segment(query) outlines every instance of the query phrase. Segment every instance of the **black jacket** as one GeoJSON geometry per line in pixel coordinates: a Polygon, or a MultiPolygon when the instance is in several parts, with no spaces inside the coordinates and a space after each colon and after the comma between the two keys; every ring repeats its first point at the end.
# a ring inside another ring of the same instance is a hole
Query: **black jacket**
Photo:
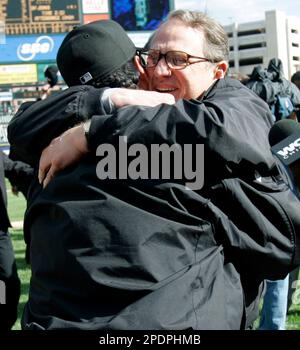
{"type": "Polygon", "coordinates": [[[20,190],[26,199],[27,195],[30,184],[33,179],[33,168],[27,164],[23,162],[17,160],[13,160],[13,154],[10,150],[10,157],[3,153],[5,177],[9,180],[11,185],[16,187],[19,192],[20,190]]]}
{"type": "Polygon", "coordinates": [[[7,205],[7,198],[5,182],[4,171],[4,159],[5,155],[0,150],[0,230],[6,232],[7,232],[8,227],[11,227],[10,222],[8,216],[6,207],[7,205]]]}
{"type": "Polygon", "coordinates": [[[11,329],[16,321],[17,317],[18,304],[20,295],[20,281],[18,277],[13,248],[10,236],[7,231],[10,226],[10,223],[6,207],[7,203],[7,199],[4,174],[3,154],[0,150],[0,262],[1,300],[3,296],[2,283],[5,285],[5,304],[0,306],[0,332],[2,333],[11,329]]]}
{"type": "MultiPolygon", "coordinates": [[[[226,79],[217,82],[202,100],[180,101],[173,106],[164,105],[154,108],[129,107],[121,109],[112,116],[93,116],[89,138],[91,156],[80,164],[62,172],[45,189],[32,199],[25,221],[25,229],[31,233],[32,274],[30,298],[25,308],[23,328],[137,329],[238,329],[246,327],[257,317],[261,283],[265,278],[276,279],[284,277],[299,261],[299,203],[290,190],[279,188],[270,177],[257,182],[258,176],[271,176],[274,164],[269,148],[267,136],[271,123],[271,116],[267,105],[237,81],[226,79]],[[199,191],[187,191],[181,181],[117,180],[98,180],[95,170],[97,160],[92,154],[99,143],[117,143],[119,134],[128,136],[128,144],[142,143],[148,146],[154,143],[205,144],[205,186],[199,191]]],[[[38,151],[34,157],[31,151],[40,150],[45,146],[45,139],[31,137],[37,129],[40,134],[44,128],[34,124],[31,112],[38,113],[40,103],[18,113],[9,127],[9,141],[17,148],[28,151],[32,162],[39,158],[38,151]]],[[[101,108],[98,97],[93,88],[83,87],[66,92],[68,105],[60,112],[58,108],[55,113],[56,131],[63,131],[58,122],[65,115],[75,123],[90,117],[84,96],[92,97],[87,91],[93,91],[95,98],[93,105],[101,108]]],[[[49,137],[58,136],[48,128],[49,137]]],[[[62,94],[58,99],[56,106],[63,102],[62,94]]]]}

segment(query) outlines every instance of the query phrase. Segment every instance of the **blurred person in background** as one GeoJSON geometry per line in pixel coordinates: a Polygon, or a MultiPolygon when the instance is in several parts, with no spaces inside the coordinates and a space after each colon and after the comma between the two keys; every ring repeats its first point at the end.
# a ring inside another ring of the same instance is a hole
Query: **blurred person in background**
{"type": "MultiPolygon", "coordinates": [[[[20,191],[27,201],[28,193],[29,189],[34,177],[34,169],[29,165],[21,161],[13,160],[4,153],[2,153],[4,170],[5,176],[9,181],[11,186],[12,193],[18,197],[19,193],[20,191]]],[[[25,260],[29,265],[29,245],[27,245],[25,240],[26,247],[25,250],[25,260]]],[[[10,152],[11,157],[12,152],[10,152]]]]}
{"type": "Polygon", "coordinates": [[[3,154],[1,150],[0,155],[0,305],[0,333],[10,330],[13,326],[17,318],[17,310],[20,294],[20,281],[18,276],[13,248],[10,235],[7,228],[11,227],[6,207],[7,205],[7,199],[4,174],[4,167],[3,154]]]}
{"type": "Polygon", "coordinates": [[[49,65],[45,70],[44,75],[48,83],[41,87],[41,95],[39,99],[43,100],[50,96],[50,95],[54,89],[53,88],[57,85],[58,79],[58,69],[56,65],[49,65]]]}

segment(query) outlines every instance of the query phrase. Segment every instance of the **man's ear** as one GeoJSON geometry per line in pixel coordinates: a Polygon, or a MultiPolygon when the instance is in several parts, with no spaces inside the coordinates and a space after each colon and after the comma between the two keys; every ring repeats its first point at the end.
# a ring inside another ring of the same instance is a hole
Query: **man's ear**
{"type": "Polygon", "coordinates": [[[139,78],[139,85],[138,83],[139,88],[145,90],[149,90],[148,85],[148,78],[147,73],[143,66],[142,66],[140,62],[140,58],[136,55],[134,58],[134,64],[140,75],[139,78]]]}
{"type": "Polygon", "coordinates": [[[216,67],[215,70],[215,79],[221,79],[225,77],[228,69],[228,62],[224,61],[219,61],[221,62],[218,62],[216,67]]]}

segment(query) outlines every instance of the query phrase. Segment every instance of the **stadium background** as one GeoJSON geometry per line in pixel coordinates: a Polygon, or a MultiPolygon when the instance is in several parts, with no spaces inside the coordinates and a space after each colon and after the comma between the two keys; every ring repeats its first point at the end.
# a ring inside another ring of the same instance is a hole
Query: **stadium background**
{"type": "MultiPolygon", "coordinates": [[[[7,152],[9,147],[7,140],[7,124],[22,102],[36,100],[40,96],[42,87],[46,83],[44,73],[45,69],[50,65],[54,65],[57,51],[65,35],[75,26],[97,20],[113,18],[123,26],[137,46],[144,45],[151,33],[174,7],[173,0],[0,0],[0,141],[0,147],[7,152]]],[[[58,84],[53,92],[61,90],[65,87],[64,83],[59,74],[58,84]]]]}

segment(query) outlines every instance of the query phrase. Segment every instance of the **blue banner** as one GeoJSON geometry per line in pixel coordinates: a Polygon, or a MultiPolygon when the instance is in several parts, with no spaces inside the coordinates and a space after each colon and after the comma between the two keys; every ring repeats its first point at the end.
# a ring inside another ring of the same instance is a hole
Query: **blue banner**
{"type": "Polygon", "coordinates": [[[5,44],[0,44],[0,63],[30,63],[48,60],[55,60],[58,49],[62,42],[66,34],[41,34],[37,35],[8,36],[7,35],[5,44]]]}

